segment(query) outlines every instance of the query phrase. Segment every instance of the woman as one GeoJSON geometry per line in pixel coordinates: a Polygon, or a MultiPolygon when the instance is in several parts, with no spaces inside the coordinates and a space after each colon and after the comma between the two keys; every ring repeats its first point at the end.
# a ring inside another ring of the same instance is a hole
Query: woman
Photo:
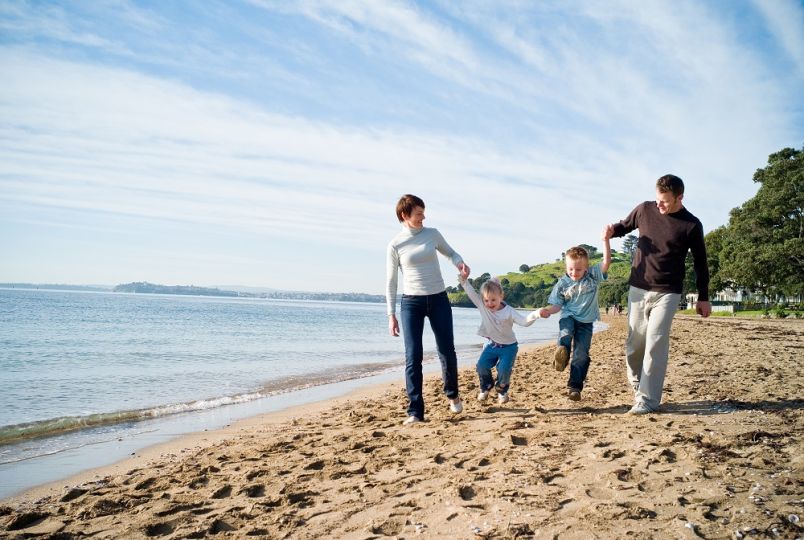
{"type": "Polygon", "coordinates": [[[442,368],[442,376],[445,394],[450,401],[450,411],[460,413],[463,408],[458,389],[457,360],[454,346],[452,313],[438,261],[436,251],[450,259],[459,270],[469,272],[469,268],[436,229],[423,227],[425,203],[415,195],[406,194],[397,202],[396,215],[403,226],[401,232],[389,243],[387,251],[387,311],[389,319],[389,330],[392,336],[399,336],[399,323],[395,314],[396,306],[398,269],[403,273],[403,294],[400,311],[401,315],[406,358],[406,388],[409,400],[407,424],[425,421],[422,372],[424,319],[428,318],[435,337],[442,368]]]}

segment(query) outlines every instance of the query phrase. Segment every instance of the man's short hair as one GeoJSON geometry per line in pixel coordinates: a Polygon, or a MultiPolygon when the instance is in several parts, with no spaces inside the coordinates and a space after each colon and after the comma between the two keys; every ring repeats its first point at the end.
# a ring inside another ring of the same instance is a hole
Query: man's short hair
{"type": "Polygon", "coordinates": [[[684,194],[684,184],[681,178],[671,174],[669,174],[661,177],[657,180],[656,187],[661,193],[671,192],[675,198],[684,194]]]}
{"type": "Polygon", "coordinates": [[[565,254],[565,258],[574,259],[572,260],[584,259],[589,260],[588,251],[584,248],[579,246],[575,246],[568,249],[565,254]]]}
{"type": "Polygon", "coordinates": [[[403,214],[409,216],[411,215],[415,207],[420,207],[424,210],[425,205],[422,199],[412,194],[404,194],[399,200],[396,206],[396,212],[399,222],[404,221],[403,214]]]}

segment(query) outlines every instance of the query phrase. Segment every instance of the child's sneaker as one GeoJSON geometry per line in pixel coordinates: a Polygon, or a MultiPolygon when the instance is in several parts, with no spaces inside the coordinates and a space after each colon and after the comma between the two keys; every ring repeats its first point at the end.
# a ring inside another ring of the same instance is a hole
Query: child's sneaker
{"type": "Polygon", "coordinates": [[[570,400],[575,401],[580,401],[581,397],[581,393],[580,390],[572,388],[568,388],[568,393],[567,395],[570,400]]]}
{"type": "Polygon", "coordinates": [[[487,399],[489,395],[489,391],[488,390],[484,391],[482,390],[478,393],[477,397],[478,401],[484,402],[487,399]]]}
{"type": "Polygon", "coordinates": [[[459,397],[454,399],[450,400],[450,411],[456,414],[462,413],[463,409],[463,405],[462,401],[459,397]]]}
{"type": "Polygon", "coordinates": [[[558,371],[563,371],[566,367],[568,363],[569,359],[569,351],[563,345],[559,345],[556,349],[554,355],[554,359],[553,364],[554,368],[558,371]]]}
{"type": "Polygon", "coordinates": [[[509,401],[509,397],[507,393],[499,393],[498,396],[498,403],[500,404],[504,404],[508,402],[509,401]]]}
{"type": "Polygon", "coordinates": [[[422,420],[416,416],[414,415],[410,415],[403,423],[403,425],[409,425],[422,422],[422,420]]]}

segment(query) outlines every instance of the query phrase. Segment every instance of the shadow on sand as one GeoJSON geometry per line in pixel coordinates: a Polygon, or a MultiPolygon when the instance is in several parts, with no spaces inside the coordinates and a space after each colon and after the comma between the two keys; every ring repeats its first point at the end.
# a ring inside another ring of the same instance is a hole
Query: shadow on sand
{"type": "MultiPolygon", "coordinates": [[[[804,399],[771,400],[765,400],[754,402],[728,399],[723,401],[707,400],[694,401],[679,403],[672,402],[661,405],[659,411],[651,414],[668,415],[715,415],[732,413],[740,411],[755,410],[768,411],[799,410],[804,408],[804,399]]],[[[545,414],[571,415],[592,414],[625,414],[632,406],[624,404],[601,408],[589,407],[580,407],[551,409],[535,408],[539,412],[545,414]]]]}

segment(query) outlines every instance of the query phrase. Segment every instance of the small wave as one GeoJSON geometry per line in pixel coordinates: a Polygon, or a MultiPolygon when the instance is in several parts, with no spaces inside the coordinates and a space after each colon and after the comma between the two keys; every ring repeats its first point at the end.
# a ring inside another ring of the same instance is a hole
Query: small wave
{"type": "Polygon", "coordinates": [[[75,431],[146,420],[178,414],[208,410],[230,405],[240,404],[271,396],[305,389],[321,385],[363,378],[382,373],[399,366],[398,362],[377,362],[374,363],[344,367],[311,374],[287,377],[269,382],[263,387],[252,392],[141,409],[77,416],[69,416],[7,426],[0,426],[0,446],[19,442],[24,440],[49,437],[75,431]]]}

